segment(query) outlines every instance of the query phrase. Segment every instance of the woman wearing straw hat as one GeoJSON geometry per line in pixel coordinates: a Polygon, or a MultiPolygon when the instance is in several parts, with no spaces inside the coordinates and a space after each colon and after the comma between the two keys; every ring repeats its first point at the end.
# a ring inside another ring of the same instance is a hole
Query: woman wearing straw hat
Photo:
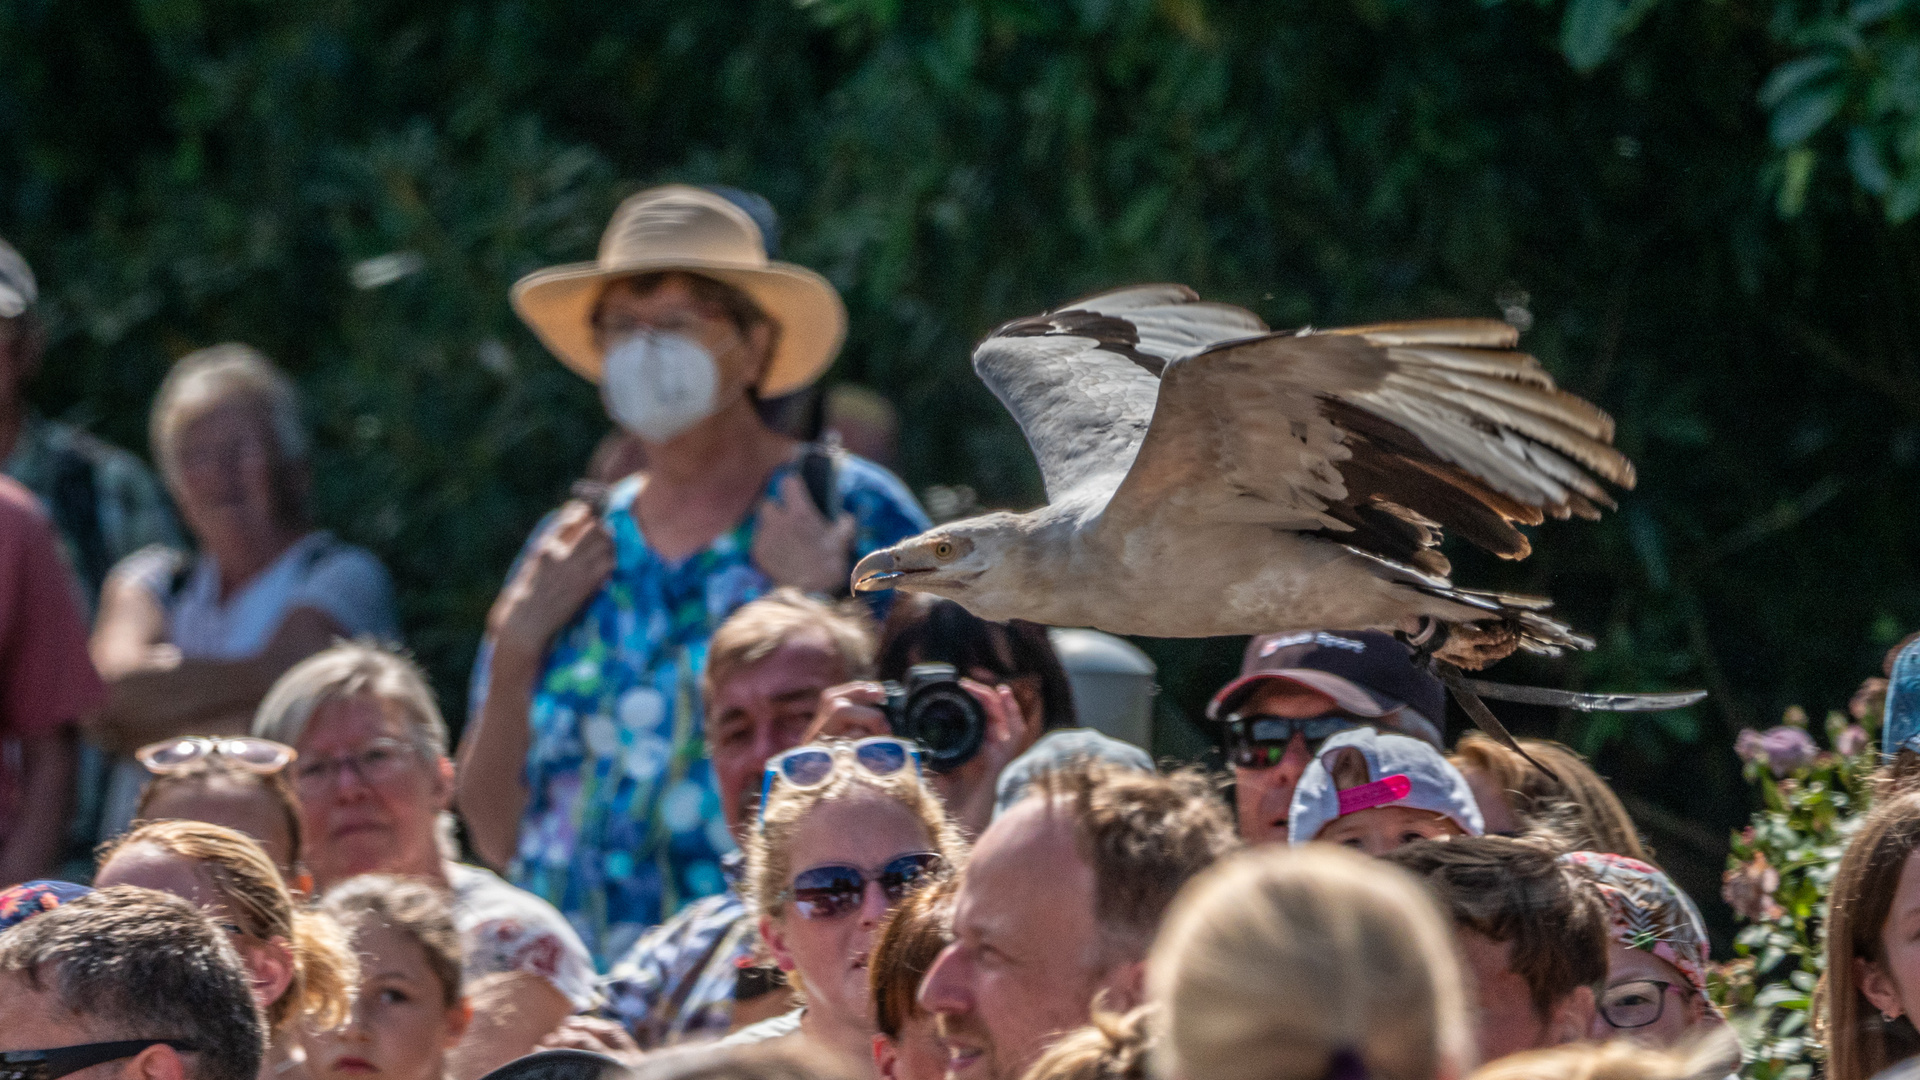
{"type": "Polygon", "coordinates": [[[643,444],[646,466],[613,486],[602,511],[572,501],[534,532],[489,616],[460,763],[458,802],[479,853],[565,912],[603,962],[684,902],[725,889],[719,858],[731,849],[702,742],[698,684],[709,635],[734,608],[778,586],[842,595],[854,559],[928,527],[905,485],[876,464],[837,451],[817,496],[799,476],[803,445],[765,425],[754,403],[802,389],[826,371],[843,339],[847,316],[834,287],[812,271],[767,257],[774,218],[766,201],[745,193],[672,185],[640,192],[617,209],[594,262],[540,270],[515,284],[515,311],[564,364],[599,385],[609,416],[643,444]]]}

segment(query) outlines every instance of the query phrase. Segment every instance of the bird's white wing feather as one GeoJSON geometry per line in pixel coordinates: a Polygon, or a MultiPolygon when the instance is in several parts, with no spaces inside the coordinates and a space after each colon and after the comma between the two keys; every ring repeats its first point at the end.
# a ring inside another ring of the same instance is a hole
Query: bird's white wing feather
{"type": "Polygon", "coordinates": [[[1021,425],[1041,469],[1050,502],[1090,483],[1109,492],[1126,474],[1153,415],[1161,371],[1176,357],[1220,342],[1266,333],[1266,326],[1253,314],[1233,306],[1198,302],[1197,294],[1180,285],[1147,285],[1096,295],[1047,313],[1007,323],[982,342],[972,355],[976,371],[1021,425]]]}
{"type": "Polygon", "coordinates": [[[1317,531],[1374,554],[1443,575],[1447,564],[1434,548],[1444,527],[1505,557],[1524,557],[1530,546],[1513,524],[1536,524],[1547,514],[1592,516],[1612,504],[1598,478],[1630,488],[1634,478],[1631,463],[1610,445],[1612,422],[1600,409],[1557,388],[1533,357],[1511,350],[1517,336],[1509,326],[1488,320],[1439,320],[1227,342],[1187,356],[1166,367],[1149,431],[1107,508],[1108,519],[1125,528],[1171,511],[1190,520],[1261,522],[1292,530],[1317,531]]]}

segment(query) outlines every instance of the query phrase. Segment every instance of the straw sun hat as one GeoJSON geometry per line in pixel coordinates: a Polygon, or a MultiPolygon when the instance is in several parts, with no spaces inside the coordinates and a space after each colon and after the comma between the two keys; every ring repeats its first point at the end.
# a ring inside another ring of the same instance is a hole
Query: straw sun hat
{"type": "Polygon", "coordinates": [[[762,398],[779,397],[809,384],[827,368],[841,347],[847,324],[845,308],[835,289],[823,277],[803,267],[769,260],[761,229],[746,212],[718,193],[692,186],[667,185],[636,193],[620,205],[603,235],[596,261],[552,267],[532,273],[515,284],[510,295],[515,311],[562,363],[592,382],[600,381],[604,358],[591,326],[592,313],[608,282],[641,273],[680,270],[718,280],[744,291],[779,327],[775,351],[757,389],[762,398]]]}

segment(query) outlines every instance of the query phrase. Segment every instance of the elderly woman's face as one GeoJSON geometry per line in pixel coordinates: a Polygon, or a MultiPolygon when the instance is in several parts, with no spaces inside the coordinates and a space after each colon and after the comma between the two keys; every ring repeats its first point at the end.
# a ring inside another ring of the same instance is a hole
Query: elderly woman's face
{"type": "Polygon", "coordinates": [[[719,369],[720,383],[717,401],[731,402],[757,381],[766,364],[770,338],[763,328],[745,335],[722,308],[698,299],[683,276],[670,274],[644,292],[636,291],[630,278],[610,285],[602,297],[595,322],[596,341],[603,350],[640,331],[677,333],[698,341],[712,354],[719,369]]]}
{"type": "Polygon", "coordinates": [[[296,748],[300,755],[291,768],[301,811],[305,861],[321,891],[353,875],[372,872],[420,874],[438,865],[436,822],[451,796],[451,766],[444,757],[422,755],[416,747],[409,721],[399,705],[366,694],[324,702],[314,711],[296,748]]]}
{"type": "Polygon", "coordinates": [[[276,470],[280,467],[266,411],[253,401],[232,400],[216,404],[195,415],[177,430],[172,448],[177,478],[175,494],[190,529],[202,543],[217,553],[237,535],[269,533],[277,524],[279,504],[276,470]]]}

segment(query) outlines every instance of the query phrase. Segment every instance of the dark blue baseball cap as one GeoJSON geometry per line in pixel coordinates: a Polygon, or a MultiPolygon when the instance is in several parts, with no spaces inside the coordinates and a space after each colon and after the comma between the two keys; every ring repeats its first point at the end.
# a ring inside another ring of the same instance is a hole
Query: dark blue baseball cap
{"type": "Polygon", "coordinates": [[[1400,731],[1440,745],[1445,711],[1446,691],[1437,678],[1414,662],[1411,650],[1392,635],[1378,631],[1339,631],[1299,631],[1258,636],[1248,643],[1240,676],[1219,690],[1205,712],[1210,721],[1227,722],[1260,685],[1276,681],[1288,682],[1327,695],[1344,711],[1359,717],[1378,718],[1401,709],[1400,731]]]}

